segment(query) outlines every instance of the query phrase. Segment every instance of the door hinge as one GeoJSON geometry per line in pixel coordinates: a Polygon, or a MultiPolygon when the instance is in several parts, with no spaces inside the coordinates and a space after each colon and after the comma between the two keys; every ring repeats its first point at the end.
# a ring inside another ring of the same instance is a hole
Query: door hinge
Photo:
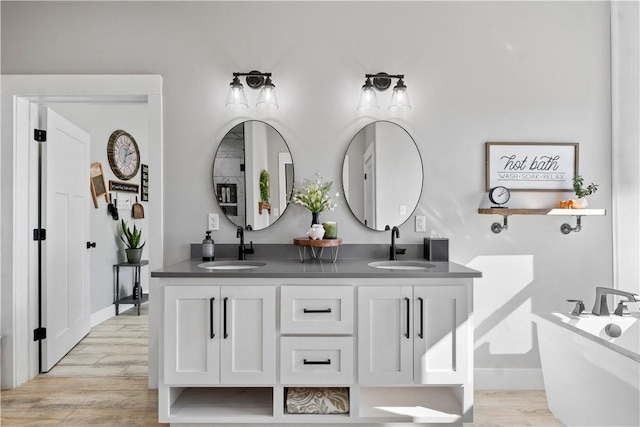
{"type": "Polygon", "coordinates": [[[41,340],[46,339],[46,328],[42,327],[38,327],[40,328],[34,329],[34,341],[38,341],[41,340]]]}
{"type": "Polygon", "coordinates": [[[34,140],[38,142],[46,142],[47,131],[46,130],[34,129],[34,140]]]}
{"type": "Polygon", "coordinates": [[[42,241],[46,240],[46,229],[34,229],[33,232],[33,240],[36,241],[42,241]]]}

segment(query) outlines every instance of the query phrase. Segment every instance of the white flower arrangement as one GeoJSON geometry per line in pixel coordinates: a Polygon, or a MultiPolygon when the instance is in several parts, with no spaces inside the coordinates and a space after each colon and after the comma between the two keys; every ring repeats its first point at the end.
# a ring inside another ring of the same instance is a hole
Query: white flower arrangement
{"type": "MultiPolygon", "coordinates": [[[[305,184],[300,188],[294,188],[294,193],[292,199],[293,203],[304,207],[313,213],[319,213],[328,210],[333,211],[336,205],[333,201],[332,196],[329,194],[331,190],[333,182],[322,182],[322,178],[318,173],[316,180],[312,181],[308,179],[304,180],[305,184]]],[[[337,191],[333,197],[337,198],[339,197],[339,193],[337,191]]]]}

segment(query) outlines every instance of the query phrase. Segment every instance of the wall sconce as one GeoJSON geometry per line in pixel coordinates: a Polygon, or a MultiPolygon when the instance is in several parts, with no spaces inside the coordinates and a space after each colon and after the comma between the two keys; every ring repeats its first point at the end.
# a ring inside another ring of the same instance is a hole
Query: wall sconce
{"type": "Polygon", "coordinates": [[[395,75],[391,75],[382,72],[375,74],[366,74],[365,84],[362,86],[360,99],[357,110],[375,110],[380,109],[377,100],[376,91],[386,91],[391,85],[391,78],[399,79],[395,87],[394,85],[391,101],[388,108],[392,110],[403,107],[410,109],[411,107],[403,74],[395,75]]]}
{"type": "Polygon", "coordinates": [[[254,89],[261,88],[256,107],[263,109],[278,109],[279,107],[275,91],[275,86],[271,80],[271,73],[262,73],[258,71],[252,71],[248,73],[242,73],[234,72],[232,83],[231,81],[225,107],[235,109],[244,109],[248,108],[247,100],[239,76],[245,76],[248,87],[254,89]]]}

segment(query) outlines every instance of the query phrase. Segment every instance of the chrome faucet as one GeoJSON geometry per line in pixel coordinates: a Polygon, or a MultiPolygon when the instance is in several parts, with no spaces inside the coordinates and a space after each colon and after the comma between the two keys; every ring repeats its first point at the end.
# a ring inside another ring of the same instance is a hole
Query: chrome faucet
{"type": "Polygon", "coordinates": [[[244,229],[240,226],[239,225],[237,229],[237,233],[236,237],[240,239],[238,260],[244,260],[246,259],[245,254],[253,254],[254,252],[253,243],[251,240],[250,244],[250,248],[246,248],[245,246],[244,239],[244,229]]]}
{"type": "Polygon", "coordinates": [[[399,227],[395,226],[391,228],[387,225],[385,228],[386,231],[391,230],[391,243],[389,253],[389,260],[397,260],[396,254],[403,254],[407,251],[403,248],[396,248],[395,238],[399,238],[399,227]]]}
{"type": "MultiPolygon", "coordinates": [[[[596,298],[592,313],[599,316],[606,316],[610,315],[607,303],[607,295],[609,294],[622,296],[627,298],[627,302],[636,302],[640,301],[640,296],[632,293],[611,288],[597,287],[596,290],[596,298]]],[[[621,301],[614,313],[618,315],[629,314],[624,303],[626,301],[621,301]]]]}

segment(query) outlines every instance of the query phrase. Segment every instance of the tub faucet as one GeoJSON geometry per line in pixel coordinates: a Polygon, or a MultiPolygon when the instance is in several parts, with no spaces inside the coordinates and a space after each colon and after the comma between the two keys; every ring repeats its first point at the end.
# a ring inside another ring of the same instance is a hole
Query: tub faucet
{"type": "MultiPolygon", "coordinates": [[[[628,302],[636,302],[640,301],[640,296],[632,293],[615,289],[602,287],[596,287],[596,298],[592,313],[599,316],[609,316],[610,314],[608,307],[606,298],[608,294],[617,295],[626,297],[628,302]]],[[[626,308],[622,301],[615,313],[616,314],[621,315],[625,314],[626,308]]]]}
{"type": "Polygon", "coordinates": [[[246,259],[245,254],[253,254],[254,252],[252,240],[250,243],[250,248],[246,248],[245,246],[244,239],[244,230],[240,225],[237,229],[237,233],[236,237],[240,239],[238,260],[244,260],[246,259]]]}

